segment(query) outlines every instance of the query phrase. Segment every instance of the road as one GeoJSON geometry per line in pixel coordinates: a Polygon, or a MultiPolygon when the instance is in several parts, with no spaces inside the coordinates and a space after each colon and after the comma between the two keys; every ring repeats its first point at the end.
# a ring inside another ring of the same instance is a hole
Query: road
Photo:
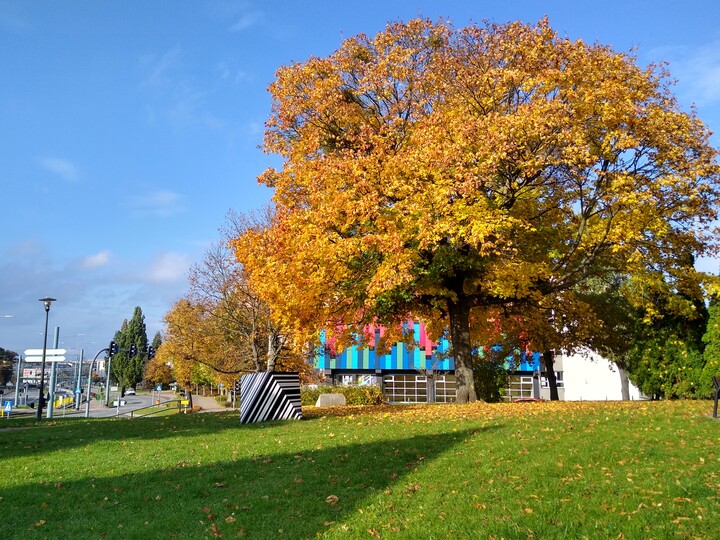
{"type": "MultiPolygon", "coordinates": [[[[110,392],[110,407],[105,407],[104,400],[92,399],[90,403],[90,417],[103,417],[126,416],[131,412],[151,406],[158,398],[158,392],[142,393],[135,395],[127,395],[120,400],[120,406],[114,405],[120,392],[110,392]]],[[[213,412],[233,410],[219,405],[214,397],[193,395],[193,405],[200,408],[201,412],[213,412]]],[[[82,402],[79,410],[72,407],[60,408],[54,408],[53,417],[86,416],[86,402],[82,402]]],[[[180,398],[179,394],[175,394],[171,391],[164,391],[159,394],[159,398],[162,403],[180,398]]],[[[31,404],[37,401],[38,389],[29,389],[26,403],[31,404]]],[[[13,402],[15,394],[6,392],[1,398],[3,406],[8,401],[13,402]]],[[[13,407],[13,414],[34,414],[36,409],[25,409],[21,411],[13,407]]],[[[25,404],[24,397],[20,395],[20,403],[25,404]]],[[[47,417],[46,408],[43,412],[43,417],[47,417]]]]}

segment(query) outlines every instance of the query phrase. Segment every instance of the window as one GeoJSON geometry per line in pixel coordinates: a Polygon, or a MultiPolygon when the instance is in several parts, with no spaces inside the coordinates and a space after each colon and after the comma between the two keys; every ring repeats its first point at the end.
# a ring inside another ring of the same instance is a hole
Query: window
{"type": "MultiPolygon", "coordinates": [[[[424,403],[428,402],[428,381],[426,376],[421,375],[399,374],[393,375],[386,375],[383,380],[384,393],[386,400],[393,402],[416,403],[424,403]]],[[[445,403],[455,401],[456,393],[454,377],[445,375],[435,375],[435,401],[445,403]]]]}

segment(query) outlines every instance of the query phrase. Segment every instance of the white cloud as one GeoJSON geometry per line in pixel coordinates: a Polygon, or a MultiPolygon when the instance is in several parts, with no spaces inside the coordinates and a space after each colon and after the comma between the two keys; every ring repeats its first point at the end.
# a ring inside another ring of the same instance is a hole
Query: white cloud
{"type": "Polygon", "coordinates": [[[164,217],[175,215],[181,213],[185,210],[182,204],[182,196],[175,192],[167,190],[159,190],[136,196],[130,199],[129,204],[132,208],[141,213],[164,217]]]}
{"type": "Polygon", "coordinates": [[[172,83],[174,79],[173,72],[180,67],[181,53],[180,47],[176,45],[160,56],[150,55],[144,57],[140,60],[149,67],[149,72],[144,82],[145,86],[156,87],[163,86],[172,83]]]}
{"type": "MultiPolygon", "coordinates": [[[[154,126],[165,121],[176,130],[182,131],[199,126],[214,129],[223,127],[223,119],[208,112],[212,91],[205,88],[205,82],[197,80],[183,63],[183,51],[178,45],[160,55],[146,55],[140,59],[147,73],[141,84],[150,100],[145,106],[148,124],[154,126]]],[[[221,70],[221,77],[227,73],[221,70]]]]}
{"type": "Polygon", "coordinates": [[[110,250],[104,250],[96,254],[85,257],[82,262],[82,267],[86,269],[94,269],[103,267],[107,265],[110,259],[111,254],[110,250]]]}
{"type": "Polygon", "coordinates": [[[249,80],[250,78],[248,72],[230,65],[228,62],[219,62],[217,69],[220,79],[235,85],[249,80]]]}
{"type": "Polygon", "coordinates": [[[147,279],[154,283],[175,283],[184,281],[191,263],[190,257],[185,254],[169,252],[164,252],[156,255],[148,273],[147,279]]]}
{"type": "Polygon", "coordinates": [[[253,26],[257,23],[262,19],[262,13],[257,11],[253,11],[244,14],[230,27],[231,31],[242,31],[253,26]]]}
{"type": "Polygon", "coordinates": [[[700,106],[709,105],[720,101],[720,41],[716,41],[694,49],[684,48],[660,49],[669,60],[669,66],[672,76],[678,80],[679,88],[684,98],[700,106]]]}
{"type": "Polygon", "coordinates": [[[65,159],[50,157],[40,158],[39,162],[42,167],[52,173],[59,176],[68,181],[77,181],[79,177],[78,168],[71,162],[65,159]]]}

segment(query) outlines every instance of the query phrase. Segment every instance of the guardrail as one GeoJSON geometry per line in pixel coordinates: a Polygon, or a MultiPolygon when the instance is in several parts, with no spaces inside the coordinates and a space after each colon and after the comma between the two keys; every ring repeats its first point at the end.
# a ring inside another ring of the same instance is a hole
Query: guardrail
{"type": "Polygon", "coordinates": [[[183,408],[181,399],[175,398],[163,401],[158,400],[155,404],[135,409],[127,410],[120,412],[117,416],[124,416],[130,418],[138,418],[150,416],[162,413],[168,413],[169,410],[174,408],[167,404],[177,403],[177,409],[176,413],[180,413],[183,408]],[[143,411],[149,411],[147,412],[141,412],[143,411]]]}

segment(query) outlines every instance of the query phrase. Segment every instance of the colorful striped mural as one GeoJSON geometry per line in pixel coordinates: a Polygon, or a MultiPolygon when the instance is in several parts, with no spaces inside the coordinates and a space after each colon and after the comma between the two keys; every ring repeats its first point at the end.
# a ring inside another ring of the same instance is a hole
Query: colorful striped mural
{"type": "MultiPolygon", "coordinates": [[[[321,337],[322,348],[316,359],[315,367],[324,370],[332,369],[349,370],[423,370],[430,369],[446,371],[454,370],[454,364],[452,359],[446,358],[444,354],[449,348],[449,341],[443,338],[437,344],[428,338],[425,324],[409,320],[403,325],[406,332],[412,332],[414,345],[410,346],[401,342],[396,343],[392,348],[389,354],[377,354],[374,348],[352,346],[339,353],[333,351],[332,343],[327,343],[324,334],[321,337]]],[[[366,329],[369,334],[375,333],[375,343],[377,344],[384,331],[382,327],[376,326],[366,329]]]]}
{"type": "MultiPolygon", "coordinates": [[[[315,359],[315,368],[322,370],[341,370],[350,372],[365,371],[415,371],[419,370],[454,371],[454,360],[447,356],[451,343],[443,337],[437,344],[428,338],[425,323],[408,320],[403,326],[406,331],[412,331],[414,346],[401,342],[396,343],[388,354],[377,354],[374,348],[352,346],[341,352],[334,352],[333,343],[326,339],[325,333],[321,334],[321,348],[315,359]]],[[[536,371],[540,366],[541,353],[526,354],[522,352],[518,365],[507,366],[514,371],[536,371]]],[[[375,345],[385,331],[380,325],[366,328],[366,334],[375,335],[375,345]]]]}

